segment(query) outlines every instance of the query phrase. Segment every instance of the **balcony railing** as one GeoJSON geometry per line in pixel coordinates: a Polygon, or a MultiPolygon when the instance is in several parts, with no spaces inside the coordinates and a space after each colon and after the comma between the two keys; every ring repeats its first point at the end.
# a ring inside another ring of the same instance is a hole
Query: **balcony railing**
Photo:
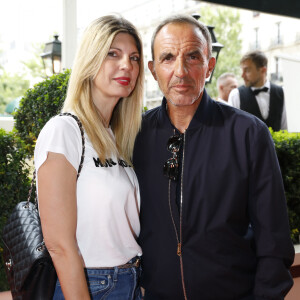
{"type": "Polygon", "coordinates": [[[273,39],[271,39],[270,44],[270,48],[279,47],[277,46],[282,46],[283,44],[283,37],[281,36],[278,37],[273,39]]]}

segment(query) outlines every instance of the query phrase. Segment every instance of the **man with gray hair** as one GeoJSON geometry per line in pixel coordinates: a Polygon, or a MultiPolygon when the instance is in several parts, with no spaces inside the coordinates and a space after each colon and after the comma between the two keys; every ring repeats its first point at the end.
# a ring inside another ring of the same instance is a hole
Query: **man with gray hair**
{"type": "Polygon", "coordinates": [[[238,87],[238,82],[234,74],[228,72],[226,73],[221,74],[217,80],[218,97],[217,100],[224,103],[228,104],[228,98],[230,93],[233,89],[238,87]]]}
{"type": "Polygon", "coordinates": [[[294,249],[291,242],[283,184],[273,142],[268,129],[258,118],[230,106],[211,100],[205,89],[205,79],[209,77],[215,65],[215,59],[211,54],[211,39],[207,28],[192,17],[182,15],[166,18],[155,30],[152,41],[153,59],[147,64],[164,95],[162,105],[147,112],[144,116],[141,129],[135,143],[133,163],[139,181],[141,197],[141,230],[139,241],[143,251],[141,284],[145,291],[145,300],[242,300],[283,299],[291,287],[293,282],[289,272],[294,256],[294,249]]]}

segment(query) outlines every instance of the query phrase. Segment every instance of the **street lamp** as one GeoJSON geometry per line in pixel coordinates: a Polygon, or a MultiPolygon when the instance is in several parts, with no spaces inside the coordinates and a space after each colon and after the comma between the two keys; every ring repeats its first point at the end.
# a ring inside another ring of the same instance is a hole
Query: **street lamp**
{"type": "MultiPolygon", "coordinates": [[[[216,60],[216,64],[217,63],[218,57],[221,50],[224,46],[220,43],[217,40],[214,31],[215,26],[206,25],[206,26],[210,33],[212,41],[212,56],[214,56],[216,60]]],[[[206,80],[206,84],[211,83],[214,71],[215,68],[214,68],[210,76],[206,80]]],[[[197,20],[199,20],[201,16],[197,13],[195,13],[191,15],[197,20]]]]}
{"type": "Polygon", "coordinates": [[[41,59],[42,57],[45,71],[47,77],[56,74],[60,73],[61,69],[61,43],[58,39],[58,35],[54,35],[54,40],[45,44],[44,53],[41,54],[41,59]]]}

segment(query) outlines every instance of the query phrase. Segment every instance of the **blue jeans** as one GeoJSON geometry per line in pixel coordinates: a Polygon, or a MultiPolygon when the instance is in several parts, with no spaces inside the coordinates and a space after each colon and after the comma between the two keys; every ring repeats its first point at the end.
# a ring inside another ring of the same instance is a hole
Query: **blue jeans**
{"type": "MultiPolygon", "coordinates": [[[[140,267],[124,268],[120,268],[116,267],[113,269],[85,269],[88,286],[90,294],[92,300],[141,300],[141,291],[139,283],[141,269],[140,267]]],[[[65,299],[63,295],[59,281],[57,280],[56,286],[53,298],[53,300],[63,300],[65,299]]]]}

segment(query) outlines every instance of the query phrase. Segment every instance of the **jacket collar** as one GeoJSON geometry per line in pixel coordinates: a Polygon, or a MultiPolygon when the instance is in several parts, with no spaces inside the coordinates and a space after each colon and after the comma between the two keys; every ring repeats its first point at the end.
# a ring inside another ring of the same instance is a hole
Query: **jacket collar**
{"type": "MultiPolygon", "coordinates": [[[[188,130],[195,129],[199,129],[197,128],[201,127],[206,124],[208,125],[212,122],[214,118],[213,113],[213,107],[214,107],[212,99],[210,98],[205,89],[204,89],[201,100],[197,109],[189,125],[188,130]]],[[[174,129],[174,127],[171,122],[168,115],[166,107],[167,100],[164,96],[162,102],[158,116],[158,125],[163,128],[168,129],[174,129]]]]}

